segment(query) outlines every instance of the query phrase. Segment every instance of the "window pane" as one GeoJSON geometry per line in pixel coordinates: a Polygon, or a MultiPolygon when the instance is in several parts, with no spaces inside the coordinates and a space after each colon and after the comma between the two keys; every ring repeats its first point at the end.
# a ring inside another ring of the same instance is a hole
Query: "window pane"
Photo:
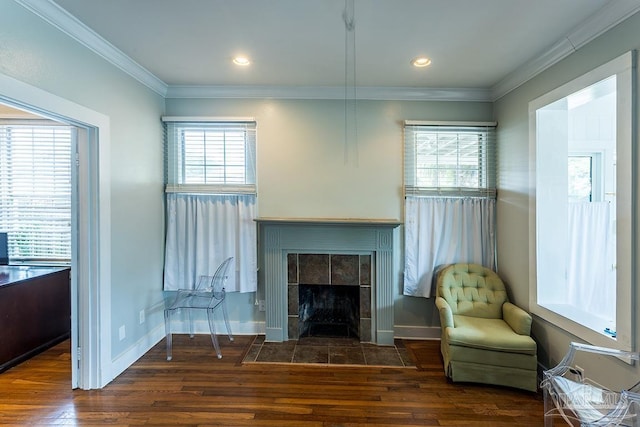
{"type": "MultiPolygon", "coordinates": [[[[219,123],[212,125],[183,125],[177,129],[180,133],[178,150],[180,154],[173,157],[171,161],[178,162],[177,169],[182,171],[175,183],[179,184],[218,185],[240,185],[253,184],[255,173],[248,173],[248,167],[254,168],[254,161],[248,160],[255,149],[250,146],[255,143],[255,138],[245,129],[246,125],[229,124],[228,126],[219,123]]],[[[176,170],[175,165],[167,164],[167,171],[176,170]]]]}
{"type": "Polygon", "coordinates": [[[415,191],[434,191],[440,194],[485,194],[495,193],[495,144],[490,144],[496,129],[490,126],[406,125],[405,130],[405,184],[415,191]]]}
{"type": "Polygon", "coordinates": [[[568,194],[570,202],[589,202],[592,198],[592,160],[591,156],[569,156],[568,161],[568,183],[569,185],[568,194]]]}
{"type": "Polygon", "coordinates": [[[70,261],[71,254],[71,128],[59,126],[0,125],[0,231],[8,232],[9,256],[12,260],[70,261]]]}

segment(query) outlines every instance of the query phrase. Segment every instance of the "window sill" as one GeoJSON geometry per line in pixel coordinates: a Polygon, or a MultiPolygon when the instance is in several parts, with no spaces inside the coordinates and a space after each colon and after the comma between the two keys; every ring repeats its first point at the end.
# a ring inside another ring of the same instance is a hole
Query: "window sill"
{"type": "Polygon", "coordinates": [[[584,341],[589,344],[627,351],[631,351],[630,346],[626,345],[623,340],[612,337],[612,335],[605,332],[605,328],[616,329],[615,322],[601,317],[596,314],[587,312],[578,307],[560,304],[547,304],[543,306],[534,303],[531,307],[532,314],[550,323],[584,341]]]}

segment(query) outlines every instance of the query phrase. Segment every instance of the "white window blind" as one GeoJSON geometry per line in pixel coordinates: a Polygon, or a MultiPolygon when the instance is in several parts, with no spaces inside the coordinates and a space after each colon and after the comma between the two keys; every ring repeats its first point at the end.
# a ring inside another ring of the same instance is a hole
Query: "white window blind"
{"type": "Polygon", "coordinates": [[[496,143],[494,123],[435,123],[406,121],[404,130],[405,136],[405,193],[411,195],[465,197],[484,197],[495,198],[496,190],[496,143]]]}
{"type": "Polygon", "coordinates": [[[51,261],[69,263],[71,258],[71,148],[72,128],[67,126],[20,124],[0,124],[0,231],[8,233],[9,261],[42,262],[51,261]]]}
{"type": "Polygon", "coordinates": [[[166,141],[166,185],[166,192],[203,193],[241,193],[256,194],[256,169],[255,165],[256,125],[255,121],[175,121],[167,117],[165,121],[166,141]]]}

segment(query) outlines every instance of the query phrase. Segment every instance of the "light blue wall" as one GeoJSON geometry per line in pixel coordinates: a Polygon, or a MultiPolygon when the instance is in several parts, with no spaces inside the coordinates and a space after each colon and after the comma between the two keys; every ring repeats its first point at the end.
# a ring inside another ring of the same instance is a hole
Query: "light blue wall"
{"type": "MultiPolygon", "coordinates": [[[[492,103],[474,102],[358,101],[358,142],[349,142],[345,157],[344,120],[344,100],[274,100],[166,99],[167,116],[231,116],[254,117],[257,121],[258,215],[264,217],[320,218],[370,218],[403,220],[403,121],[408,119],[419,120],[444,120],[487,121],[493,118],[492,103]]],[[[395,266],[398,277],[394,311],[396,332],[421,334],[421,328],[440,325],[432,298],[428,299],[402,296],[402,231],[398,228],[395,239],[399,249],[395,266]]],[[[264,314],[256,311],[252,298],[239,294],[229,294],[232,320],[247,321],[264,321],[264,314]]]]}
{"type": "MultiPolygon", "coordinates": [[[[529,264],[530,237],[529,232],[529,170],[535,166],[530,163],[528,108],[529,102],[628,51],[640,48],[640,14],[637,14],[580,49],[568,57],[502,98],[495,103],[495,112],[498,123],[499,158],[498,237],[499,272],[509,284],[513,292],[516,303],[524,307],[528,307],[529,283],[529,269],[536,267],[529,264]]],[[[540,361],[547,365],[557,363],[568,348],[568,343],[576,338],[535,317],[533,329],[541,350],[540,361]]],[[[586,361],[581,364],[591,378],[609,384],[613,381],[621,386],[630,386],[629,378],[635,378],[634,383],[640,376],[640,368],[629,366],[621,362],[605,364],[598,359],[595,363],[586,361]]],[[[635,312],[640,306],[640,294],[637,290],[637,283],[633,283],[635,294],[635,312]]],[[[640,332],[636,315],[636,344],[640,339],[640,332]]],[[[638,96],[638,84],[634,96],[638,96]]],[[[636,200],[640,200],[640,194],[636,194],[636,200]]],[[[636,214],[636,230],[638,225],[638,219],[636,214]]],[[[636,250],[636,264],[639,255],[636,250]]],[[[635,158],[636,168],[639,161],[635,158]]],[[[636,182],[636,191],[640,190],[636,182]]],[[[636,111],[635,120],[639,119],[636,111]]]]}
{"type": "Polygon", "coordinates": [[[164,235],[163,214],[163,164],[161,116],[164,110],[164,99],[13,1],[3,0],[0,4],[0,72],[33,86],[108,116],[110,121],[111,199],[100,201],[111,205],[111,253],[102,255],[111,258],[111,341],[112,358],[116,357],[134,345],[152,328],[162,326],[162,316],[151,308],[162,299],[161,289],[164,235]],[[139,310],[148,310],[146,323],[139,325],[139,310]],[[127,338],[119,341],[118,330],[124,324],[127,338]]]}

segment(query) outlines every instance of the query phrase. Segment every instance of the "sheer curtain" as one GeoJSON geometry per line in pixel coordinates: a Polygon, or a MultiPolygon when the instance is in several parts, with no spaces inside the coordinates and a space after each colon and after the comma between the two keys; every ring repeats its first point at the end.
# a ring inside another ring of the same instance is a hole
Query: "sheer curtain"
{"type": "Polygon", "coordinates": [[[585,312],[598,313],[604,313],[615,316],[615,296],[616,276],[613,268],[615,247],[610,222],[610,207],[609,202],[568,203],[568,222],[569,254],[567,270],[568,298],[568,304],[582,308],[585,312]]]}
{"type": "Polygon", "coordinates": [[[481,264],[494,270],[496,266],[495,251],[495,199],[483,198],[443,198],[406,196],[405,203],[405,262],[404,295],[424,297],[431,297],[433,273],[439,265],[457,262],[464,262],[481,264]]]}
{"type": "Polygon", "coordinates": [[[182,288],[192,288],[200,275],[213,275],[220,264],[228,257],[234,257],[234,265],[226,286],[227,292],[255,292],[257,287],[257,260],[255,212],[256,208],[256,195],[218,195],[167,193],[167,229],[165,259],[164,290],[174,290],[182,288]]]}

